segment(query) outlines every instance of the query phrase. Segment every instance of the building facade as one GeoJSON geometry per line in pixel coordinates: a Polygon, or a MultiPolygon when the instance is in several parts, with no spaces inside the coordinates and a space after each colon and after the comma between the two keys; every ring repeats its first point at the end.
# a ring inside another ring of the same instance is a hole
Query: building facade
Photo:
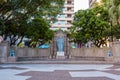
{"type": "Polygon", "coordinates": [[[59,28],[63,30],[67,30],[68,29],[72,26],[71,22],[73,22],[74,16],[74,0],[65,0],[64,7],[62,9],[62,13],[57,16],[57,21],[56,22],[51,24],[52,25],[51,29],[54,30],[58,30],[59,28]]]}

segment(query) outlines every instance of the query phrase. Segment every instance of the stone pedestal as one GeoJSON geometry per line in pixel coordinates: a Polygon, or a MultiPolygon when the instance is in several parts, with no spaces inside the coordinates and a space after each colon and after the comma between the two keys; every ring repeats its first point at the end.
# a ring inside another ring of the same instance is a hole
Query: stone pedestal
{"type": "Polygon", "coordinates": [[[120,42],[113,42],[112,48],[114,60],[115,63],[120,63],[120,42]]]}
{"type": "Polygon", "coordinates": [[[64,52],[57,52],[57,56],[64,56],[64,52]]]}
{"type": "Polygon", "coordinates": [[[11,57],[10,55],[8,58],[8,62],[16,62],[16,57],[11,57]]]}
{"type": "Polygon", "coordinates": [[[59,60],[64,59],[65,59],[65,57],[64,52],[57,52],[56,59],[61,59],[59,60]]]}
{"type": "Polygon", "coordinates": [[[113,62],[113,56],[112,49],[108,49],[106,53],[105,61],[111,62],[112,60],[113,62]]]}
{"type": "Polygon", "coordinates": [[[0,62],[3,63],[7,63],[8,50],[8,43],[6,42],[2,42],[4,43],[0,43],[0,62]]]}

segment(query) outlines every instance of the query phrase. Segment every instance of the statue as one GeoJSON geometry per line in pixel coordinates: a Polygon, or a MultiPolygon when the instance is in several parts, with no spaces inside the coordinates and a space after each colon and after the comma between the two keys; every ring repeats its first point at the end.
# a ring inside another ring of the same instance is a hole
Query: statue
{"type": "Polygon", "coordinates": [[[63,52],[64,50],[64,41],[62,37],[60,37],[62,36],[58,37],[57,42],[58,52],[63,52]]]}

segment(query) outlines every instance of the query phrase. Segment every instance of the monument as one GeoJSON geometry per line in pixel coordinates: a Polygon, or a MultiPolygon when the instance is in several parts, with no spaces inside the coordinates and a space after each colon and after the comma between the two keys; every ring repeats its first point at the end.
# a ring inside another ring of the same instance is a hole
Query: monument
{"type": "Polygon", "coordinates": [[[67,34],[63,31],[60,29],[58,30],[55,32],[54,31],[54,35],[51,46],[51,57],[54,58],[58,59],[59,57],[60,59],[63,58],[61,59],[69,58],[69,42],[67,36],[67,34]]]}

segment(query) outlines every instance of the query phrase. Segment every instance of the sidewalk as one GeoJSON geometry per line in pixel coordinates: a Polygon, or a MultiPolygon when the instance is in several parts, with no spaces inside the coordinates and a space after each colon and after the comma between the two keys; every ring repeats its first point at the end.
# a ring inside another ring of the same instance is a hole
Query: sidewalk
{"type": "Polygon", "coordinates": [[[120,80],[120,65],[104,64],[0,64],[0,80],[120,80]]]}

